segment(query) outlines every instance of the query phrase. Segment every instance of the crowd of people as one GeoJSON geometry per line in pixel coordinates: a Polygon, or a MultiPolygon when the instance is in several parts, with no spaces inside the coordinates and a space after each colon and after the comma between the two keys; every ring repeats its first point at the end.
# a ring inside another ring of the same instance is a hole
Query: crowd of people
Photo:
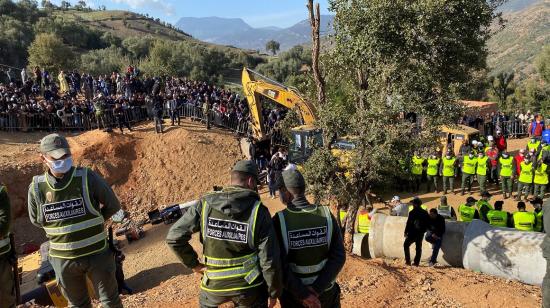
{"type": "MultiPolygon", "coordinates": [[[[55,78],[46,70],[35,67],[30,74],[24,68],[18,75],[10,68],[0,73],[0,130],[11,131],[19,131],[48,130],[46,131],[104,129],[109,131],[118,126],[122,133],[124,127],[130,129],[132,124],[146,120],[159,119],[157,131],[161,132],[164,118],[169,117],[172,125],[180,124],[180,119],[187,116],[220,126],[246,133],[249,114],[246,99],[231,91],[208,83],[169,76],[142,76],[138,68],[129,66],[124,74],[115,72],[110,74],[94,76],[90,74],[76,71],[61,71],[55,78]]],[[[263,117],[266,128],[273,128],[284,116],[284,111],[279,108],[265,108],[263,117]]]]}
{"type": "Polygon", "coordinates": [[[517,138],[524,137],[530,134],[534,133],[534,125],[537,123],[543,122],[541,114],[532,113],[531,111],[524,112],[522,111],[518,111],[513,114],[506,114],[502,112],[496,112],[486,113],[485,115],[479,114],[474,116],[468,114],[463,116],[460,120],[458,124],[462,124],[471,127],[475,128],[487,135],[494,135],[497,131],[501,131],[507,137],[517,138]]]}

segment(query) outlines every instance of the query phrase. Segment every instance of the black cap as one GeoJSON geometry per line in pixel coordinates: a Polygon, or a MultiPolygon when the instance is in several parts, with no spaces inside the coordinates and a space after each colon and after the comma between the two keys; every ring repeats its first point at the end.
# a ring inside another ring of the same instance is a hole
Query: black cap
{"type": "Polygon", "coordinates": [[[305,186],[305,181],[301,173],[297,170],[290,169],[282,172],[282,177],[284,186],[288,188],[304,188],[305,186]]]}
{"type": "Polygon", "coordinates": [[[482,192],[481,196],[484,197],[491,197],[492,195],[487,191],[483,191],[485,192],[482,192]]]}
{"type": "Polygon", "coordinates": [[[476,199],[472,197],[468,197],[466,200],[466,203],[474,203],[478,201],[476,199]]]}
{"type": "Polygon", "coordinates": [[[543,203],[543,199],[539,197],[535,197],[534,199],[529,202],[534,205],[534,204],[538,204],[542,205],[543,203]]]}
{"type": "Polygon", "coordinates": [[[257,179],[258,175],[258,170],[257,166],[255,162],[250,160],[239,160],[234,166],[232,170],[235,171],[246,173],[255,176],[257,179]]]}
{"type": "Polygon", "coordinates": [[[422,202],[420,198],[416,197],[414,197],[411,201],[410,203],[413,205],[417,206],[421,206],[422,204],[422,202]]]}

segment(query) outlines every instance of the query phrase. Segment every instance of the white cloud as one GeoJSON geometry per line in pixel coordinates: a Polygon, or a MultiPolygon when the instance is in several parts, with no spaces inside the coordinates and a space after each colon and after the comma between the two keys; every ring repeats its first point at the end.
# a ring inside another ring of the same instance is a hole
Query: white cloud
{"type": "Polygon", "coordinates": [[[113,2],[127,5],[134,9],[143,8],[151,9],[161,11],[167,15],[172,16],[174,12],[174,8],[173,8],[172,4],[166,2],[162,0],[112,0],[113,2]]]}

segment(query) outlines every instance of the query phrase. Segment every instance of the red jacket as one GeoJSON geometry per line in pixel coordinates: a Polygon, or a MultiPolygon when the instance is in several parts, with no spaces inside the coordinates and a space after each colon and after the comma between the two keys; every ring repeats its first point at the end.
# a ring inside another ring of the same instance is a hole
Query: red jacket
{"type": "Polygon", "coordinates": [[[524,156],[522,156],[519,154],[517,154],[514,158],[516,165],[516,169],[518,176],[521,172],[521,168],[520,163],[524,161],[524,156]]]}
{"type": "Polygon", "coordinates": [[[502,152],[502,151],[506,150],[507,146],[507,142],[505,137],[502,134],[501,136],[497,136],[495,140],[495,144],[498,150],[502,152]]]}
{"type": "Polygon", "coordinates": [[[498,162],[499,154],[499,152],[497,148],[493,149],[489,148],[489,150],[488,148],[485,154],[489,157],[489,159],[492,167],[496,167],[498,162]]]}
{"type": "Polygon", "coordinates": [[[544,124],[545,123],[541,122],[532,121],[529,126],[529,132],[530,136],[542,136],[542,132],[544,129],[544,124]]]}

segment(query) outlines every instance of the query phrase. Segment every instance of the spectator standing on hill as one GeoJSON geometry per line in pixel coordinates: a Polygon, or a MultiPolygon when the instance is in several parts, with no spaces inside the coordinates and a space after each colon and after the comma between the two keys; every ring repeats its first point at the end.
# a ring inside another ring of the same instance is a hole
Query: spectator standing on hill
{"type": "Polygon", "coordinates": [[[156,134],[163,133],[163,100],[161,96],[162,95],[155,95],[153,98],[153,111],[155,127],[156,134]]]}
{"type": "Polygon", "coordinates": [[[545,128],[545,124],[540,115],[537,115],[534,120],[530,123],[528,131],[530,137],[534,137],[540,140],[542,136],[542,132],[545,128]]]}

